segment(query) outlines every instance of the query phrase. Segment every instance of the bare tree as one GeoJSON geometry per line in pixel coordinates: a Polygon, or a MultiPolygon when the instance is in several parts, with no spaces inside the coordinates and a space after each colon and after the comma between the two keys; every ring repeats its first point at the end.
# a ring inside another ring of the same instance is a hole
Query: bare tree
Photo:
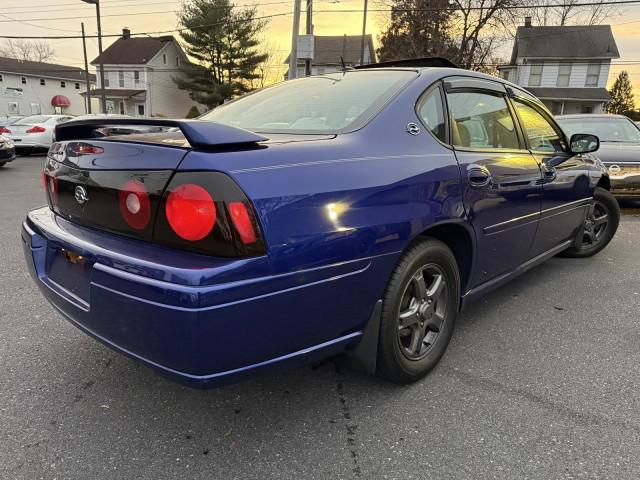
{"type": "Polygon", "coordinates": [[[42,40],[12,39],[7,39],[2,47],[0,47],[0,56],[13,58],[24,61],[28,61],[45,62],[51,60],[55,57],[55,53],[53,49],[46,41],[42,40]]]}
{"type": "Polygon", "coordinates": [[[512,22],[511,26],[516,25],[521,25],[524,17],[528,16],[532,18],[532,24],[539,26],[553,26],[582,25],[587,26],[600,24],[613,16],[617,16],[622,14],[620,7],[610,3],[606,0],[596,0],[587,5],[581,0],[563,0],[560,6],[556,0],[524,0],[524,5],[530,5],[532,8],[524,8],[514,9],[510,14],[512,22]]]}

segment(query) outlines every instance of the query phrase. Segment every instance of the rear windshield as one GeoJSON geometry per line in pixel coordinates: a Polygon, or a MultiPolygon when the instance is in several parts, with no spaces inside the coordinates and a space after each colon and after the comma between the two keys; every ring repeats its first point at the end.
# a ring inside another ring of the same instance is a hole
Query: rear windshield
{"type": "Polygon", "coordinates": [[[25,124],[38,124],[47,122],[47,121],[51,117],[47,116],[29,116],[15,122],[16,125],[25,124]]]}
{"type": "Polygon", "coordinates": [[[354,130],[361,127],[407,84],[418,75],[414,71],[355,71],[317,76],[285,82],[243,97],[215,109],[201,117],[202,120],[208,120],[263,133],[337,133],[354,130]]]}
{"type": "Polygon", "coordinates": [[[612,117],[608,118],[594,117],[592,118],[558,118],[557,120],[565,132],[570,135],[577,133],[592,134],[597,136],[603,142],[630,143],[640,143],[640,129],[632,122],[624,118],[618,118],[612,117]]]}

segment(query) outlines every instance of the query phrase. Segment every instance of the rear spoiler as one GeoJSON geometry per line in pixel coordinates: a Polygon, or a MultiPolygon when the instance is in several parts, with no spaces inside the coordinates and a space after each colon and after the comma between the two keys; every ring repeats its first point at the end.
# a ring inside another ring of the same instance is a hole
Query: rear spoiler
{"type": "Polygon", "coordinates": [[[268,140],[267,138],[244,129],[214,122],[198,120],[179,120],[142,118],[144,119],[130,118],[98,118],[92,119],[65,122],[56,126],[55,137],[57,141],[90,139],[96,138],[95,129],[113,126],[152,126],[178,128],[192,147],[210,147],[257,143],[268,140]]]}

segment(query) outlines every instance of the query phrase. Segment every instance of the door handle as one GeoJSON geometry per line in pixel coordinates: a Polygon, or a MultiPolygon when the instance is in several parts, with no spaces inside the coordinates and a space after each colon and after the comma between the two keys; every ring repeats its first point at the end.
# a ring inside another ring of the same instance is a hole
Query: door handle
{"type": "Polygon", "coordinates": [[[470,186],[477,188],[484,188],[490,186],[492,182],[492,177],[490,171],[486,167],[477,165],[470,165],[467,171],[467,174],[470,186]]]}

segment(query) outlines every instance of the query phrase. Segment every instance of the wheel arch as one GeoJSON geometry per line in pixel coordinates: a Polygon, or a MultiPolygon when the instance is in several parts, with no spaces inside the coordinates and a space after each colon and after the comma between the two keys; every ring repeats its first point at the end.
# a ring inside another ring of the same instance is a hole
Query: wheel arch
{"type": "Polygon", "coordinates": [[[611,190],[611,185],[610,178],[606,175],[602,175],[599,180],[596,186],[599,187],[603,188],[609,191],[611,190]]]}
{"type": "Polygon", "coordinates": [[[444,243],[453,253],[457,263],[460,274],[461,284],[461,294],[464,294],[470,287],[471,276],[474,262],[475,244],[473,232],[469,226],[461,222],[447,222],[434,225],[421,232],[413,241],[412,244],[426,237],[434,238],[444,243]]]}

